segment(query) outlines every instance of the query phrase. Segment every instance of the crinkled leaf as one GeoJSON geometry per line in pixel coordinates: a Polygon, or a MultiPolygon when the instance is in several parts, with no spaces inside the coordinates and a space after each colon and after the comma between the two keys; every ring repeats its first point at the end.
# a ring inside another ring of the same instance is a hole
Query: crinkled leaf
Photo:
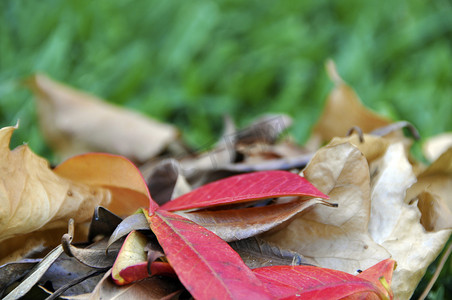
{"type": "Polygon", "coordinates": [[[451,230],[442,230],[435,232],[426,232],[420,222],[421,215],[416,202],[409,203],[405,195],[408,187],[416,181],[411,166],[406,157],[403,145],[399,143],[389,146],[384,156],[379,160],[374,162],[371,167],[375,174],[372,179],[372,212],[369,227],[373,239],[378,242],[391,253],[392,258],[398,263],[393,278],[393,287],[395,298],[408,299],[424,274],[427,267],[437,256],[450,236],[451,230]]]}
{"type": "Polygon", "coordinates": [[[148,217],[151,228],[156,235],[171,265],[181,281],[194,298],[201,299],[215,298],[222,299],[248,298],[253,299],[266,299],[270,298],[261,283],[244,263],[236,252],[225,242],[213,233],[191,221],[178,215],[162,210],[158,210],[148,217]]]}
{"type": "Polygon", "coordinates": [[[447,204],[443,201],[441,197],[437,195],[430,192],[425,191],[420,193],[417,197],[417,205],[421,213],[421,217],[420,221],[426,231],[435,232],[444,229],[452,229],[452,214],[447,204]]]}
{"type": "Polygon", "coordinates": [[[256,207],[237,209],[206,211],[198,211],[183,213],[177,213],[204,227],[213,232],[227,242],[245,239],[263,233],[283,224],[304,210],[316,204],[332,205],[324,200],[317,198],[305,198],[296,200],[291,202],[260,207],[256,207]]]}
{"type": "Polygon", "coordinates": [[[0,175],[2,179],[0,186],[2,192],[0,196],[0,242],[17,235],[31,232],[43,228],[65,227],[70,216],[77,222],[82,222],[90,219],[93,209],[98,205],[107,205],[110,201],[110,195],[109,191],[96,186],[92,186],[62,178],[50,170],[47,162],[33,153],[26,145],[20,146],[12,151],[9,148],[10,139],[15,127],[6,127],[0,130],[0,152],[2,156],[0,163],[0,175]]]}
{"type": "Polygon", "coordinates": [[[162,206],[162,209],[171,211],[182,210],[243,202],[260,199],[289,196],[305,196],[318,197],[328,199],[328,196],[319,191],[310,183],[304,178],[296,174],[285,171],[264,171],[238,175],[234,176],[207,184],[193,191],[171,201],[162,206]]]}
{"type": "Polygon", "coordinates": [[[330,201],[338,204],[337,208],[328,207],[321,205],[315,206],[307,212],[297,217],[285,228],[278,232],[267,235],[263,238],[284,248],[292,250],[312,259],[320,266],[352,273],[359,269],[363,270],[391,256],[384,248],[375,243],[369,235],[367,227],[370,215],[370,179],[369,170],[366,159],[357,148],[348,143],[334,145],[329,145],[319,150],[303,172],[306,178],[324,193],[330,195],[330,201]]]}
{"type": "Polygon", "coordinates": [[[287,297],[300,297],[304,299],[338,299],[352,295],[362,293],[367,293],[371,292],[377,294],[382,293],[376,285],[369,281],[347,273],[335,270],[311,266],[272,266],[268,267],[259,268],[252,270],[256,275],[264,284],[274,297],[281,299],[287,297]]]}
{"type": "Polygon", "coordinates": [[[252,269],[268,266],[283,265],[291,265],[312,264],[313,262],[305,258],[301,255],[293,251],[283,249],[274,244],[268,242],[262,239],[255,237],[229,243],[232,248],[237,252],[248,267],[252,269]]]}
{"type": "MultiPolygon", "coordinates": [[[[133,163],[124,157],[110,154],[100,153],[89,153],[72,157],[59,165],[53,171],[60,176],[92,186],[102,186],[107,188],[111,191],[113,198],[110,204],[106,207],[113,212],[120,215],[130,215],[141,207],[147,207],[150,202],[150,195],[145,181],[141,173],[133,163]]],[[[156,205],[152,200],[150,205],[156,205]]]]}
{"type": "Polygon", "coordinates": [[[123,155],[133,160],[144,161],[154,156],[163,150],[165,146],[176,138],[177,132],[173,126],[163,124],[137,113],[107,103],[93,96],[74,89],[52,80],[44,75],[39,74],[34,76],[28,81],[37,98],[38,115],[42,131],[48,143],[60,156],[69,157],[78,154],[95,151],[100,151],[123,155]]]}

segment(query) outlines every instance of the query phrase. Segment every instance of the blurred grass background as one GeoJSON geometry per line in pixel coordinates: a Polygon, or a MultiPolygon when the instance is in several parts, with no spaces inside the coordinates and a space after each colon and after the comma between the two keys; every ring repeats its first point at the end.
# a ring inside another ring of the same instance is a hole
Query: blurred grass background
{"type": "MultiPolygon", "coordinates": [[[[452,4],[449,0],[429,1],[379,1],[375,0],[311,1],[224,0],[158,1],[54,0],[34,1],[2,0],[0,6],[0,126],[13,125],[20,118],[20,129],[15,133],[13,144],[27,142],[34,151],[50,159],[52,155],[39,132],[31,93],[21,85],[20,81],[35,72],[43,72],[60,81],[179,127],[185,140],[194,147],[214,141],[220,136],[223,114],[230,114],[241,127],[262,113],[283,112],[295,118],[292,133],[300,143],[304,142],[320,113],[326,97],[332,86],[324,71],[324,64],[327,58],[334,59],[341,75],[359,94],[366,106],[394,120],[408,120],[418,128],[423,138],[452,129],[452,4]]],[[[431,298],[452,295],[451,263],[450,259],[431,298]]]]}

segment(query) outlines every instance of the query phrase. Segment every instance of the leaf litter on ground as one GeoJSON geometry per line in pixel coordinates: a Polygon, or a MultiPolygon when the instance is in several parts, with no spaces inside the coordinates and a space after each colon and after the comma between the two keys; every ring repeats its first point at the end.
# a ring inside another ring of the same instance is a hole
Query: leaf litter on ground
{"type": "MultiPolygon", "coordinates": [[[[32,78],[32,86],[37,93],[41,121],[47,137],[62,155],[101,149],[124,155],[141,165],[139,171],[128,159],[109,154],[83,154],[69,159],[53,170],[24,145],[10,153],[8,145],[14,127],[3,128],[2,144],[7,157],[5,170],[15,170],[17,160],[25,166],[21,169],[35,187],[41,174],[29,177],[33,163],[41,166],[37,170],[53,179],[53,186],[68,196],[67,186],[79,186],[105,196],[106,201],[90,203],[82,193],[76,194],[86,216],[76,222],[81,239],[89,243],[75,246],[67,235],[62,244],[46,237],[56,224],[63,236],[62,224],[81,215],[64,203],[65,217],[53,220],[46,209],[59,209],[44,196],[40,209],[46,215],[33,227],[2,222],[5,234],[1,249],[7,254],[13,245],[29,249],[14,256],[3,255],[3,262],[19,261],[30,256],[30,252],[44,253],[46,248],[58,246],[54,266],[64,256],[70,268],[80,261],[106,272],[104,277],[94,277],[78,290],[56,284],[54,297],[66,293],[65,297],[88,299],[132,297],[136,298],[187,297],[206,299],[220,295],[225,298],[248,298],[253,294],[262,298],[308,296],[311,292],[336,300],[339,290],[350,299],[374,297],[408,299],[427,268],[444,246],[451,233],[451,152],[444,140],[426,148],[433,163],[426,168],[409,154],[412,141],[403,136],[402,127],[410,125],[405,122],[394,123],[366,109],[354,91],[339,77],[333,62],[328,62],[328,72],[335,85],[329,97],[323,114],[315,126],[310,140],[305,147],[296,146],[288,137],[279,137],[290,124],[290,119],[282,116],[266,116],[244,130],[234,132],[233,121],[226,119],[225,135],[212,150],[194,154],[178,141],[171,126],[150,121],[150,126],[165,133],[151,146],[136,151],[128,146],[142,145],[135,140],[146,136],[133,133],[135,126],[122,128],[130,137],[126,140],[119,133],[113,141],[99,139],[94,142],[86,133],[86,127],[96,133],[106,130],[107,123],[98,120],[83,128],[73,128],[62,121],[67,107],[73,107],[70,117],[74,119],[88,106],[101,115],[120,117],[122,110],[103,105],[100,100],[66,87],[41,75],[32,78]],[[14,238],[28,235],[40,236],[48,243],[29,246],[14,238]],[[288,282],[298,282],[285,287],[269,278],[276,275],[288,282]],[[89,232],[82,226],[94,209],[95,213],[89,232]],[[179,156],[169,159],[159,155],[163,149],[179,156]],[[354,282],[354,287],[340,290],[334,285],[354,282]],[[318,278],[314,287],[306,277],[310,274],[318,278]],[[129,285],[117,286],[114,282],[122,281],[129,285]],[[358,133],[346,136],[351,128],[358,133]],[[128,147],[119,152],[121,142],[128,147]],[[271,275],[261,276],[260,269],[271,275]],[[275,127],[274,120],[284,121],[275,127]],[[57,114],[52,122],[51,110],[57,114]],[[133,253],[136,260],[126,256],[133,253]],[[96,208],[100,203],[107,208],[96,208]]],[[[10,184],[10,197],[2,195],[2,201],[23,211],[36,203],[18,185],[10,184]]],[[[55,273],[48,271],[34,277],[55,278],[55,273]]],[[[142,118],[126,112],[123,121],[131,117],[144,122],[142,118]]],[[[73,284],[85,281],[82,277],[73,279],[73,284]]],[[[3,171],[5,177],[12,175],[12,171],[3,171]]],[[[6,265],[0,268],[0,272],[8,270],[6,265]]]]}

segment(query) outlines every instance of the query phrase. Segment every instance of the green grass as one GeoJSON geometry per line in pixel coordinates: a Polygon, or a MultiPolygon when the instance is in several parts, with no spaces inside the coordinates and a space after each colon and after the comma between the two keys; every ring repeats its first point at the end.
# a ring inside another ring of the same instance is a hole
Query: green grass
{"type": "MultiPolygon", "coordinates": [[[[300,143],[304,142],[321,111],[326,96],[332,85],[324,72],[324,62],[329,58],[334,59],[343,78],[354,87],[367,106],[394,120],[408,120],[418,128],[423,138],[452,129],[452,68],[452,5],[450,1],[379,1],[375,0],[311,1],[224,0],[210,1],[114,1],[98,0],[34,1],[2,0],[0,4],[0,126],[13,125],[20,118],[21,126],[14,136],[14,145],[27,141],[35,152],[52,160],[52,154],[39,132],[32,95],[19,82],[35,72],[43,72],[58,80],[95,94],[116,103],[178,126],[185,140],[193,146],[206,144],[220,136],[223,114],[231,114],[241,127],[260,114],[270,112],[286,112],[294,118],[292,133],[300,143]]],[[[449,273],[446,294],[451,295],[451,277],[449,273]]]]}

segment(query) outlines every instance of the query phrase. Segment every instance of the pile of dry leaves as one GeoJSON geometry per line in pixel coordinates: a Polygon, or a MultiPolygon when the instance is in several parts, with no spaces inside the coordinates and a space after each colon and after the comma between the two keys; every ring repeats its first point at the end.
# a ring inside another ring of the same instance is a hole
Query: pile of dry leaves
{"type": "Polygon", "coordinates": [[[68,159],[53,169],[25,145],[10,151],[9,142],[16,126],[0,129],[1,174],[0,213],[0,295],[10,300],[20,297],[82,299],[117,298],[176,299],[195,298],[256,299],[297,298],[409,298],[430,264],[444,247],[450,236],[452,225],[452,136],[446,135],[433,139],[425,145],[426,157],[432,161],[427,167],[410,156],[411,137],[404,137],[403,128],[408,127],[416,138],[416,130],[406,122],[391,122],[371,112],[362,106],[354,91],[344,83],[331,62],[327,67],[335,86],[308,143],[303,147],[295,144],[284,132],[290,124],[290,118],[283,115],[264,116],[245,129],[237,130],[230,119],[225,119],[225,135],[211,150],[193,152],[181,142],[174,127],[117,107],[53,81],[43,75],[35,75],[28,83],[35,93],[42,132],[57,154],[68,159]]]}

